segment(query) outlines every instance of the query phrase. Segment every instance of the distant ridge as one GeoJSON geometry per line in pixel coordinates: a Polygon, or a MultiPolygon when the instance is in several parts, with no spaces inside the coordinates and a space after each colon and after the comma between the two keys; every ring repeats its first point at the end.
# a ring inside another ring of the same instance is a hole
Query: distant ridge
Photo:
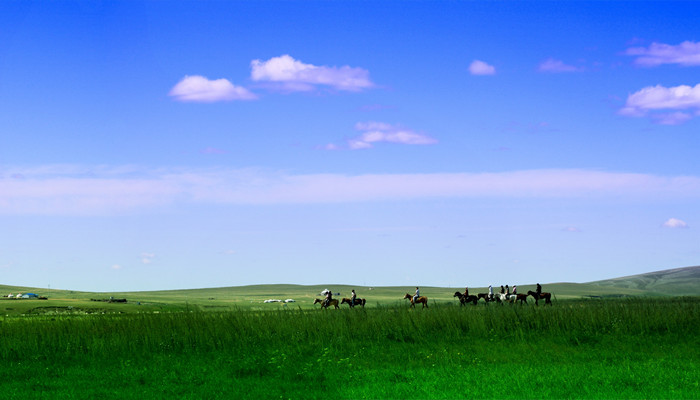
{"type": "MultiPolygon", "coordinates": [[[[700,266],[692,266],[658,271],[583,283],[564,282],[554,283],[541,282],[545,289],[560,296],[571,297],[606,297],[658,295],[683,296],[700,296],[700,266]]],[[[284,296],[288,293],[317,293],[327,286],[343,292],[349,292],[351,288],[361,288],[361,285],[333,284],[304,285],[290,284],[262,284],[230,287],[181,289],[173,290],[127,291],[109,292],[109,294],[121,296],[139,294],[147,294],[156,298],[167,298],[187,295],[192,300],[199,297],[206,299],[212,297],[213,293],[222,298],[243,291],[246,295],[277,296],[284,296]]],[[[104,295],[108,292],[92,292],[15,286],[0,284],[0,296],[7,293],[32,292],[53,297],[60,293],[63,298],[89,298],[96,295],[104,295]]],[[[405,286],[387,286],[362,289],[374,290],[373,294],[385,293],[388,297],[394,295],[396,291],[406,291],[405,286]]],[[[526,291],[534,288],[534,284],[521,284],[520,289],[526,291]]],[[[474,291],[486,291],[486,288],[470,287],[474,291]]]]}
{"type": "Polygon", "coordinates": [[[589,282],[587,284],[603,287],[612,288],[636,289],[650,293],[654,293],[672,295],[700,295],[700,266],[694,266],[690,267],[677,268],[646,273],[604,280],[589,282]]]}

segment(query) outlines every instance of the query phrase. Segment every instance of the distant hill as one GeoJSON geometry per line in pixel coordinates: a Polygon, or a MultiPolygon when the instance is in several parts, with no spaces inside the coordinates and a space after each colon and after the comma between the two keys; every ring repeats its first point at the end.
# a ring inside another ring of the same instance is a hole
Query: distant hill
{"type": "MultiPolygon", "coordinates": [[[[357,285],[336,284],[302,285],[280,284],[256,285],[232,287],[111,293],[87,292],[0,285],[0,296],[5,296],[9,293],[31,292],[51,298],[74,299],[74,300],[110,297],[132,299],[136,301],[160,303],[186,302],[193,303],[226,302],[227,304],[258,303],[270,298],[285,299],[291,297],[301,301],[312,302],[314,297],[320,297],[319,292],[328,287],[347,296],[352,288],[358,290],[359,295],[383,300],[387,302],[400,301],[405,292],[411,292],[411,287],[400,286],[388,287],[364,287],[357,285]]],[[[653,272],[584,283],[563,282],[553,283],[542,283],[545,291],[554,293],[557,298],[606,297],[664,295],[680,296],[685,295],[700,296],[700,266],[694,266],[653,272]]],[[[432,288],[427,286],[420,288],[433,299],[441,301],[453,301],[452,293],[456,290],[463,290],[463,287],[453,288],[432,288]]],[[[535,285],[523,283],[518,285],[520,294],[535,289],[535,285]]],[[[469,287],[472,293],[487,292],[487,287],[469,287]]]]}
{"type": "Polygon", "coordinates": [[[626,289],[637,290],[651,294],[680,295],[700,295],[700,266],[689,267],[664,270],[635,275],[591,282],[586,285],[594,285],[602,288],[619,289],[626,289]]]}

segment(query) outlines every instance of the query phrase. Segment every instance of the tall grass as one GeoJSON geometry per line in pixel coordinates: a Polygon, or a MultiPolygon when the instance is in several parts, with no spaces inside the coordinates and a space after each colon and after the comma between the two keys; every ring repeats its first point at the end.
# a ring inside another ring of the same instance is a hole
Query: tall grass
{"type": "Polygon", "coordinates": [[[700,373],[700,298],[633,299],[565,301],[544,307],[496,304],[460,307],[451,304],[433,305],[428,309],[409,309],[406,305],[334,310],[283,309],[272,311],[193,312],[15,317],[0,319],[0,359],[5,362],[5,378],[0,384],[0,391],[16,395],[33,394],[18,383],[26,381],[45,388],[48,398],[73,397],[126,398],[149,387],[160,395],[153,398],[199,398],[211,393],[236,397],[320,398],[335,394],[338,398],[407,398],[499,397],[493,388],[504,385],[518,389],[518,398],[548,397],[694,397],[700,373]],[[59,375],[46,366],[61,366],[59,375]]]}
{"type": "Polygon", "coordinates": [[[700,300],[691,298],[673,299],[588,300],[563,302],[553,307],[539,307],[497,304],[460,307],[448,305],[423,310],[394,307],[380,307],[372,309],[336,310],[281,310],[261,312],[188,312],[148,314],[69,316],[6,318],[0,322],[0,357],[7,360],[19,360],[27,358],[83,357],[87,354],[145,354],[169,352],[205,352],[256,347],[286,347],[296,343],[312,343],[325,346],[351,343],[359,338],[363,340],[418,343],[459,341],[465,338],[490,338],[528,341],[546,336],[549,340],[575,340],[579,337],[611,335],[640,335],[661,334],[680,335],[695,334],[700,322],[700,300]]]}

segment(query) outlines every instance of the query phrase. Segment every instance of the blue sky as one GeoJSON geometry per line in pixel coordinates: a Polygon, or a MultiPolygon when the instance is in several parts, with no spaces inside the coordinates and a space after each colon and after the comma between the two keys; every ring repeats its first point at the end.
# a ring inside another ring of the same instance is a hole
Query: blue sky
{"type": "Polygon", "coordinates": [[[570,281],[582,282],[697,264],[700,257],[700,162],[700,7],[693,2],[266,2],[10,1],[0,3],[0,273],[5,284],[97,291],[146,290],[230,286],[262,283],[471,286],[570,281]]]}

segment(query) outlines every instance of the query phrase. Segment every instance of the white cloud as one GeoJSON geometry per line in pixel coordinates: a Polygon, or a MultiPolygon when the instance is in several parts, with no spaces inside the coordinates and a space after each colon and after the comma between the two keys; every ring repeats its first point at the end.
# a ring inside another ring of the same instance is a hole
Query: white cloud
{"type": "Polygon", "coordinates": [[[194,76],[186,76],[170,90],[169,95],[178,101],[185,102],[211,102],[241,100],[252,100],[258,98],[255,94],[242,87],[236,86],[226,79],[209,80],[205,77],[196,75],[194,76]]]}
{"type": "Polygon", "coordinates": [[[667,64],[676,64],[684,66],[700,66],[700,42],[685,41],[677,45],[671,45],[653,42],[648,48],[642,47],[632,47],[626,50],[624,54],[637,57],[634,61],[635,64],[647,67],[652,67],[667,64]]]}
{"type": "Polygon", "coordinates": [[[398,126],[380,122],[360,122],[355,125],[356,130],[363,131],[362,135],[348,141],[349,148],[353,150],[371,148],[375,143],[384,142],[411,145],[425,145],[437,143],[437,140],[429,136],[398,126]]]}
{"type": "Polygon", "coordinates": [[[679,125],[688,121],[694,117],[690,114],[681,112],[673,112],[671,113],[660,113],[652,115],[652,118],[655,123],[663,125],[679,125]]]}
{"type": "Polygon", "coordinates": [[[469,72],[473,75],[494,75],[496,72],[495,67],[484,62],[479,60],[474,60],[469,67],[469,72]]]}
{"type": "Polygon", "coordinates": [[[694,87],[683,85],[668,88],[660,85],[644,88],[628,96],[625,106],[619,110],[619,114],[626,116],[637,117],[647,116],[650,112],[657,123],[672,125],[682,123],[698,115],[700,108],[700,83],[694,87]],[[695,109],[694,113],[681,112],[661,113],[656,113],[660,110],[691,110],[695,109]]]}
{"type": "Polygon", "coordinates": [[[115,270],[119,270],[122,269],[122,266],[117,264],[115,264],[110,267],[115,270]]]}
{"type": "Polygon", "coordinates": [[[669,228],[687,228],[689,227],[687,223],[679,219],[674,218],[670,218],[662,224],[664,225],[662,226],[669,228]]]}
{"type": "Polygon", "coordinates": [[[151,253],[142,253],[141,256],[141,262],[144,264],[150,264],[152,263],[154,258],[155,258],[155,254],[151,253]]]}
{"type": "Polygon", "coordinates": [[[578,67],[566,64],[563,61],[550,58],[541,63],[538,67],[538,71],[543,72],[559,73],[564,72],[579,72],[584,69],[578,67]]]}
{"type": "MultiPolygon", "coordinates": [[[[659,199],[700,199],[700,177],[692,176],[667,177],[644,174],[606,172],[587,170],[531,170],[491,173],[368,174],[361,175],[319,174],[296,175],[252,169],[178,169],[94,168],[72,168],[56,167],[54,174],[49,167],[31,169],[0,170],[0,215],[119,215],[130,213],[168,212],[193,205],[212,204],[247,205],[278,204],[303,204],[400,200],[431,198],[536,198],[633,199],[644,201],[659,199]],[[23,174],[24,179],[8,178],[17,173],[23,174]]],[[[151,262],[155,256],[150,253],[142,253],[141,262],[151,262]]]]}
{"type": "Polygon", "coordinates": [[[315,89],[317,85],[328,86],[338,90],[358,91],[375,86],[369,79],[369,72],[365,69],[346,66],[338,67],[318,66],[303,63],[286,54],[264,61],[258,59],[251,61],[251,79],[260,82],[272,82],[280,84],[279,88],[289,91],[307,91],[315,89]]]}

